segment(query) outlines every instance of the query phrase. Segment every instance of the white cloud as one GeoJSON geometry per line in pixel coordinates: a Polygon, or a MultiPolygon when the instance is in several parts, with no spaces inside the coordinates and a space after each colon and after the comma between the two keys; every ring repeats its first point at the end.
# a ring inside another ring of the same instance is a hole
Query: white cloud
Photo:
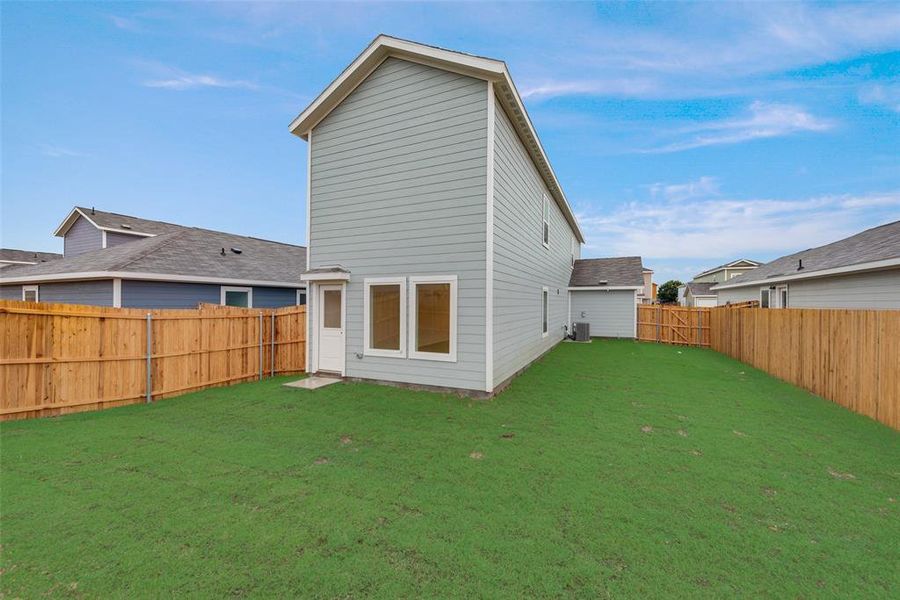
{"type": "Polygon", "coordinates": [[[169,89],[181,91],[184,90],[213,87],[214,88],[236,88],[252,90],[258,89],[258,85],[248,81],[242,80],[230,80],[207,74],[193,74],[182,72],[178,72],[169,77],[143,81],[145,87],[169,89]]]}
{"type": "Polygon", "coordinates": [[[649,259],[677,259],[682,262],[699,259],[726,260],[730,257],[773,257],[834,241],[875,225],[895,219],[900,207],[900,189],[890,192],[853,195],[829,195],[796,200],[758,199],[744,200],[717,198],[700,201],[676,203],[661,199],[623,204],[607,214],[590,213],[579,215],[580,222],[587,235],[589,252],[598,255],[642,255],[649,259]]]}
{"type": "Polygon", "coordinates": [[[708,122],[681,129],[679,133],[688,134],[685,138],[675,142],[645,151],[651,153],[668,153],[714,145],[733,144],[751,140],[786,136],[801,132],[823,132],[834,128],[834,121],[817,117],[800,107],[795,105],[755,101],[750,105],[747,115],[742,117],[708,122]]]}
{"type": "Polygon", "coordinates": [[[691,182],[676,184],[655,183],[647,186],[653,198],[663,198],[666,200],[675,202],[698,198],[708,197],[717,195],[719,191],[719,185],[716,178],[707,176],[703,176],[696,180],[691,182]]]}
{"type": "Polygon", "coordinates": [[[883,106],[895,112],[900,112],[900,83],[893,83],[891,84],[877,84],[867,87],[860,91],[859,96],[860,103],[883,106]]]}
{"type": "Polygon", "coordinates": [[[579,81],[581,80],[566,81],[551,80],[538,84],[527,84],[519,91],[523,99],[543,99],[564,96],[584,95],[601,96],[643,96],[655,91],[657,87],[655,83],[648,79],[611,79],[607,80],[579,81]]]}
{"type": "Polygon", "coordinates": [[[49,144],[40,144],[38,147],[42,155],[53,158],[61,158],[72,157],[79,158],[88,157],[88,154],[77,151],[61,146],[49,144]]]}
{"type": "Polygon", "coordinates": [[[116,15],[108,15],[110,22],[117,28],[122,30],[135,32],[140,30],[139,22],[135,19],[116,15]]]}

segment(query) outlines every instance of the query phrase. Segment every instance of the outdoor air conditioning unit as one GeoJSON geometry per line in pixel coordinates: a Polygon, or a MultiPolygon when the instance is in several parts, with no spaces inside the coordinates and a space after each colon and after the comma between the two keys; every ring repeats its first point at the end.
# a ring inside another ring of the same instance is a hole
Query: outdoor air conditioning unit
{"type": "Polygon", "coordinates": [[[575,341],[580,342],[590,342],[590,332],[589,323],[585,322],[575,322],[574,325],[574,329],[575,341]]]}

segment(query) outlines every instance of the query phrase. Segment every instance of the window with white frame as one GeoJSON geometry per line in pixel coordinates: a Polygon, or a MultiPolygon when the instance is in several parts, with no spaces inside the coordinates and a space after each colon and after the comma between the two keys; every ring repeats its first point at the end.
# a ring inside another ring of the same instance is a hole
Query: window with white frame
{"type": "Polygon", "coordinates": [[[768,287],[764,288],[760,288],[760,299],[759,304],[761,308],[770,308],[770,291],[768,287]]]}
{"type": "Polygon", "coordinates": [[[375,356],[406,357],[406,278],[374,278],[364,280],[364,354],[375,356]]]}
{"type": "Polygon", "coordinates": [[[227,306],[252,308],[252,287],[221,286],[220,297],[220,304],[227,306]]]}
{"type": "Polygon", "coordinates": [[[788,285],[781,285],[776,287],[777,308],[788,308],[788,285]]]}
{"type": "Polygon", "coordinates": [[[306,289],[296,289],[296,305],[306,305],[306,289]]]}
{"type": "Polygon", "coordinates": [[[456,362],[457,276],[420,276],[409,278],[409,349],[408,354],[410,358],[456,362]]]}
{"type": "Polygon", "coordinates": [[[549,247],[549,216],[550,212],[549,199],[547,195],[543,195],[542,200],[542,242],[545,247],[549,247]]]}
{"type": "Polygon", "coordinates": [[[542,287],[542,337],[546,337],[549,332],[549,289],[546,287],[542,287]]]}
{"type": "Polygon", "coordinates": [[[576,242],[575,237],[571,238],[570,248],[571,260],[571,266],[574,267],[576,258],[576,242]]]}
{"type": "Polygon", "coordinates": [[[35,285],[31,286],[22,286],[22,300],[30,302],[39,302],[39,286],[35,285]]]}

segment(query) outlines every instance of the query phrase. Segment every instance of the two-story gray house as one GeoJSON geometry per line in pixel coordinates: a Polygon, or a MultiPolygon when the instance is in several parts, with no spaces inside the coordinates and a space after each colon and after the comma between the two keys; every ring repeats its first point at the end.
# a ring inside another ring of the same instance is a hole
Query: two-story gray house
{"type": "MultiPolygon", "coordinates": [[[[570,325],[569,285],[584,238],[504,63],[381,35],[290,124],[290,131],[308,142],[308,266],[303,278],[309,285],[308,371],[338,373],[347,377],[491,393],[563,339],[570,325]]],[[[629,293],[632,308],[641,281],[629,293]]]]}

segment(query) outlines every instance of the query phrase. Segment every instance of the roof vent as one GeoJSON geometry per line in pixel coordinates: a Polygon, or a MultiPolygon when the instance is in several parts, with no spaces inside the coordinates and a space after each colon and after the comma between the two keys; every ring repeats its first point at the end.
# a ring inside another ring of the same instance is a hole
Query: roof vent
{"type": "Polygon", "coordinates": [[[92,205],[91,211],[91,215],[95,215],[95,209],[92,205]]]}
{"type": "Polygon", "coordinates": [[[222,246],[220,255],[225,256],[226,254],[226,252],[224,246],[223,248],[222,246]]]}
{"type": "Polygon", "coordinates": [[[608,284],[608,280],[600,280],[596,283],[599,285],[606,285],[608,284]]]}
{"type": "Polygon", "coordinates": [[[235,254],[241,254],[242,252],[243,251],[239,248],[233,247],[229,249],[235,254]]]}
{"type": "Polygon", "coordinates": [[[124,229],[132,229],[132,226],[128,224],[123,224],[125,223],[121,224],[120,223],[120,227],[124,229]]]}
{"type": "Polygon", "coordinates": [[[802,259],[799,259],[798,261],[798,265],[797,270],[801,270],[804,269],[802,261],[802,259]]]}

